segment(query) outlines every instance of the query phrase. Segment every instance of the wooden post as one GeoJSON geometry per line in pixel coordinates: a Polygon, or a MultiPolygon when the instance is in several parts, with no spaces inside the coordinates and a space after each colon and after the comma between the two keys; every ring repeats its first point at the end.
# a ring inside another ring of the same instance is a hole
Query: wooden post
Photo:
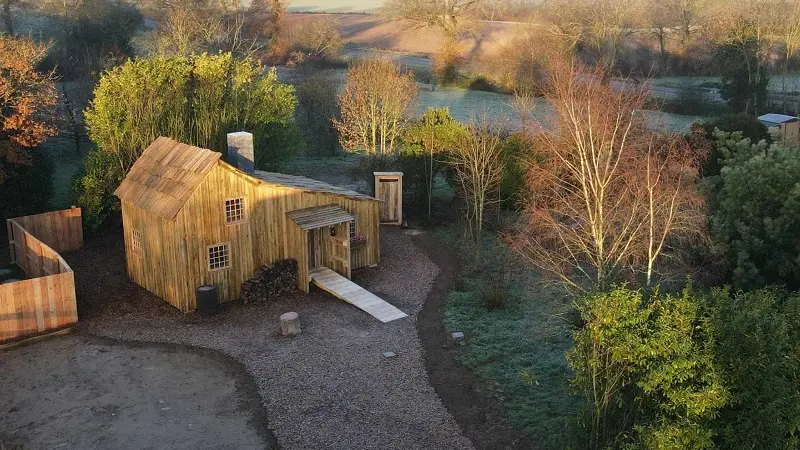
{"type": "Polygon", "coordinates": [[[280,318],[281,332],[283,336],[295,336],[301,333],[299,318],[298,314],[295,312],[289,312],[281,315],[280,318]]]}

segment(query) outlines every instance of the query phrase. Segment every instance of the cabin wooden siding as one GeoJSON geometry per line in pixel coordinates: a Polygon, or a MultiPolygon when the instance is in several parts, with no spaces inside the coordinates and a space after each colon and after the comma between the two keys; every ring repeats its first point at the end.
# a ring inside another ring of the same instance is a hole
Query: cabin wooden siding
{"type": "Polygon", "coordinates": [[[368,240],[365,246],[352,250],[351,259],[352,268],[376,265],[380,260],[379,223],[379,202],[271,184],[244,174],[221,160],[194,190],[174,221],[167,220],[123,201],[123,221],[128,270],[131,279],[185,312],[196,309],[195,288],[205,284],[216,284],[221,303],[239,298],[240,285],[252,276],[257,267],[290,258],[298,261],[300,290],[308,291],[307,234],[287,217],[286,212],[315,206],[338,205],[356,217],[356,230],[368,240]],[[225,243],[229,244],[230,268],[209,270],[208,247],[225,243]],[[226,224],[225,199],[243,198],[245,203],[245,220],[234,224],[226,224]],[[142,250],[139,255],[132,249],[133,229],[142,232],[142,250]]]}
{"type": "Polygon", "coordinates": [[[122,213],[127,272],[133,281],[185,312],[189,306],[184,304],[188,294],[182,288],[182,284],[177,282],[186,270],[185,253],[182,248],[183,236],[176,233],[176,223],[162,218],[146,210],[139,208],[128,202],[122,202],[122,213]],[[140,233],[141,249],[133,249],[133,231],[140,233]]]}

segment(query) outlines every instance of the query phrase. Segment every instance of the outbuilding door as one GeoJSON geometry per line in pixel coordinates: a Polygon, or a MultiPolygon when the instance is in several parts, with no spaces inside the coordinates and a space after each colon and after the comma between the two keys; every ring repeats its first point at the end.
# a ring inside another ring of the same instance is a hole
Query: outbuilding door
{"type": "Polygon", "coordinates": [[[308,244],[309,242],[308,256],[309,270],[318,267],[325,266],[326,255],[325,240],[323,234],[323,229],[317,228],[308,231],[308,244]]]}
{"type": "Polygon", "coordinates": [[[336,272],[349,278],[351,273],[350,263],[349,228],[349,223],[344,223],[308,230],[308,268],[313,269],[319,267],[328,267],[336,272]]]}

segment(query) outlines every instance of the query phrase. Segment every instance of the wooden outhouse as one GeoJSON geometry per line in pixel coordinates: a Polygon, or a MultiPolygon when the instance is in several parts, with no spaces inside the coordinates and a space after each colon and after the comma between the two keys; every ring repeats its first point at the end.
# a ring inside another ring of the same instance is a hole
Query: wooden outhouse
{"type": "Polygon", "coordinates": [[[374,187],[375,197],[381,202],[380,213],[380,220],[381,224],[392,225],[403,225],[402,180],[403,172],[374,172],[374,187]]]}
{"type": "MultiPolygon", "coordinates": [[[[132,280],[183,311],[196,310],[195,289],[202,285],[217,285],[221,302],[238,298],[241,285],[252,276],[255,269],[282,259],[298,260],[298,288],[309,291],[310,269],[326,267],[348,278],[352,269],[378,264],[380,256],[379,235],[379,202],[373,197],[303,177],[252,170],[252,164],[243,165],[249,174],[223,161],[220,153],[180,143],[161,136],[143,152],[115,193],[121,199],[127,269],[132,280]]],[[[247,160],[251,152],[238,153],[238,160],[247,160]]]]}

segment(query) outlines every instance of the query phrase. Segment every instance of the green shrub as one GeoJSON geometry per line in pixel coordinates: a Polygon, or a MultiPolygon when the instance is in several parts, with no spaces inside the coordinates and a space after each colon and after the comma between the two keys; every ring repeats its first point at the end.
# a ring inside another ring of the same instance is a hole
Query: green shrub
{"type": "Polygon", "coordinates": [[[51,156],[40,148],[31,150],[31,165],[15,165],[12,169],[7,168],[6,178],[0,185],[0,218],[11,218],[43,212],[48,208],[50,200],[53,194],[53,162],[51,156]]]}
{"type": "Polygon", "coordinates": [[[418,212],[426,211],[428,216],[432,215],[432,197],[435,180],[445,168],[445,155],[456,148],[460,139],[467,133],[467,128],[451,116],[448,108],[428,108],[421,118],[410,123],[404,131],[402,138],[403,144],[397,158],[397,166],[404,174],[404,198],[408,200],[407,204],[418,212]]]}
{"type": "Polygon", "coordinates": [[[723,252],[730,268],[731,281],[739,288],[758,288],[770,284],[784,284],[792,289],[800,287],[800,179],[800,151],[773,146],[769,147],[765,142],[754,144],[737,133],[733,134],[721,133],[717,136],[717,146],[722,155],[723,165],[720,175],[709,180],[710,188],[709,196],[710,228],[712,237],[723,252]]]}
{"type": "Polygon", "coordinates": [[[716,341],[716,363],[723,372],[727,387],[731,394],[731,403],[722,410],[717,422],[720,447],[733,450],[755,449],[776,450],[800,448],[800,327],[800,293],[789,294],[777,289],[768,289],[731,295],[727,289],[717,289],[710,296],[710,305],[715,312],[713,319],[716,341]]]}
{"type": "Polygon", "coordinates": [[[525,155],[529,154],[532,144],[528,136],[523,133],[515,133],[503,141],[503,148],[504,168],[502,178],[500,185],[501,205],[504,209],[510,210],[514,210],[527,193],[526,172],[526,165],[524,159],[525,155]]]}
{"type": "Polygon", "coordinates": [[[112,153],[94,150],[88,153],[84,159],[84,168],[73,177],[71,188],[71,192],[76,204],[82,206],[82,217],[84,225],[89,231],[96,230],[113,211],[117,209],[117,204],[113,196],[113,192],[125,176],[119,162],[112,153]]]}
{"type": "Polygon", "coordinates": [[[722,160],[724,156],[715,144],[715,131],[718,130],[729,133],[740,132],[744,138],[749,138],[754,144],[764,140],[769,144],[773,140],[767,128],[755,117],[744,114],[729,114],[707,121],[697,122],[692,125],[692,133],[686,137],[692,150],[704,158],[702,172],[704,177],[715,176],[719,174],[722,167],[722,160]]]}
{"type": "Polygon", "coordinates": [[[297,112],[298,123],[303,131],[303,136],[308,153],[315,155],[334,155],[339,148],[339,134],[332,120],[338,117],[339,111],[336,81],[331,77],[318,74],[310,77],[297,86],[298,107],[297,112]]]}
{"type": "Polygon", "coordinates": [[[97,217],[90,223],[99,224],[107,213],[113,190],[144,149],[159,136],[167,136],[182,142],[227,153],[226,133],[245,130],[254,133],[256,169],[276,169],[295,152],[299,145],[298,131],[294,123],[295,95],[292,87],[279,83],[275,71],[265,72],[259,63],[250,59],[236,59],[229,53],[225,54],[131,60],[104,73],[95,89],[93,102],[84,114],[90,138],[97,144],[98,150],[113,156],[92,155],[86,164],[89,179],[76,182],[76,188],[88,191],[75,193],[82,202],[85,217],[97,217]],[[103,172],[101,161],[113,161],[103,172]]]}
{"type": "Polygon", "coordinates": [[[763,109],[766,102],[769,82],[769,74],[766,66],[762,61],[760,54],[762,42],[752,34],[743,40],[738,41],[734,39],[727,43],[719,46],[717,56],[721,63],[722,72],[720,94],[727,103],[730,110],[734,112],[741,112],[749,114],[756,114],[763,109]]]}
{"type": "Polygon", "coordinates": [[[715,129],[730,133],[737,132],[741,132],[744,138],[748,138],[755,143],[765,139],[770,144],[772,140],[768,128],[755,117],[750,115],[741,114],[730,114],[718,117],[706,122],[701,122],[701,125],[705,131],[708,137],[713,137],[715,129]]]}
{"type": "Polygon", "coordinates": [[[358,163],[349,169],[349,174],[351,178],[370,186],[374,186],[374,172],[392,171],[397,170],[397,161],[392,155],[371,154],[373,155],[366,155],[358,161],[358,163]]]}
{"type": "Polygon", "coordinates": [[[579,308],[584,326],[573,334],[575,346],[567,355],[574,374],[572,385],[583,395],[587,406],[581,423],[585,436],[585,448],[708,449],[713,447],[714,430],[711,422],[727,401],[727,394],[714,361],[712,330],[708,318],[692,290],[687,287],[682,295],[666,296],[655,292],[646,299],[642,292],[616,287],[611,292],[588,295],[580,301],[579,308]]]}

